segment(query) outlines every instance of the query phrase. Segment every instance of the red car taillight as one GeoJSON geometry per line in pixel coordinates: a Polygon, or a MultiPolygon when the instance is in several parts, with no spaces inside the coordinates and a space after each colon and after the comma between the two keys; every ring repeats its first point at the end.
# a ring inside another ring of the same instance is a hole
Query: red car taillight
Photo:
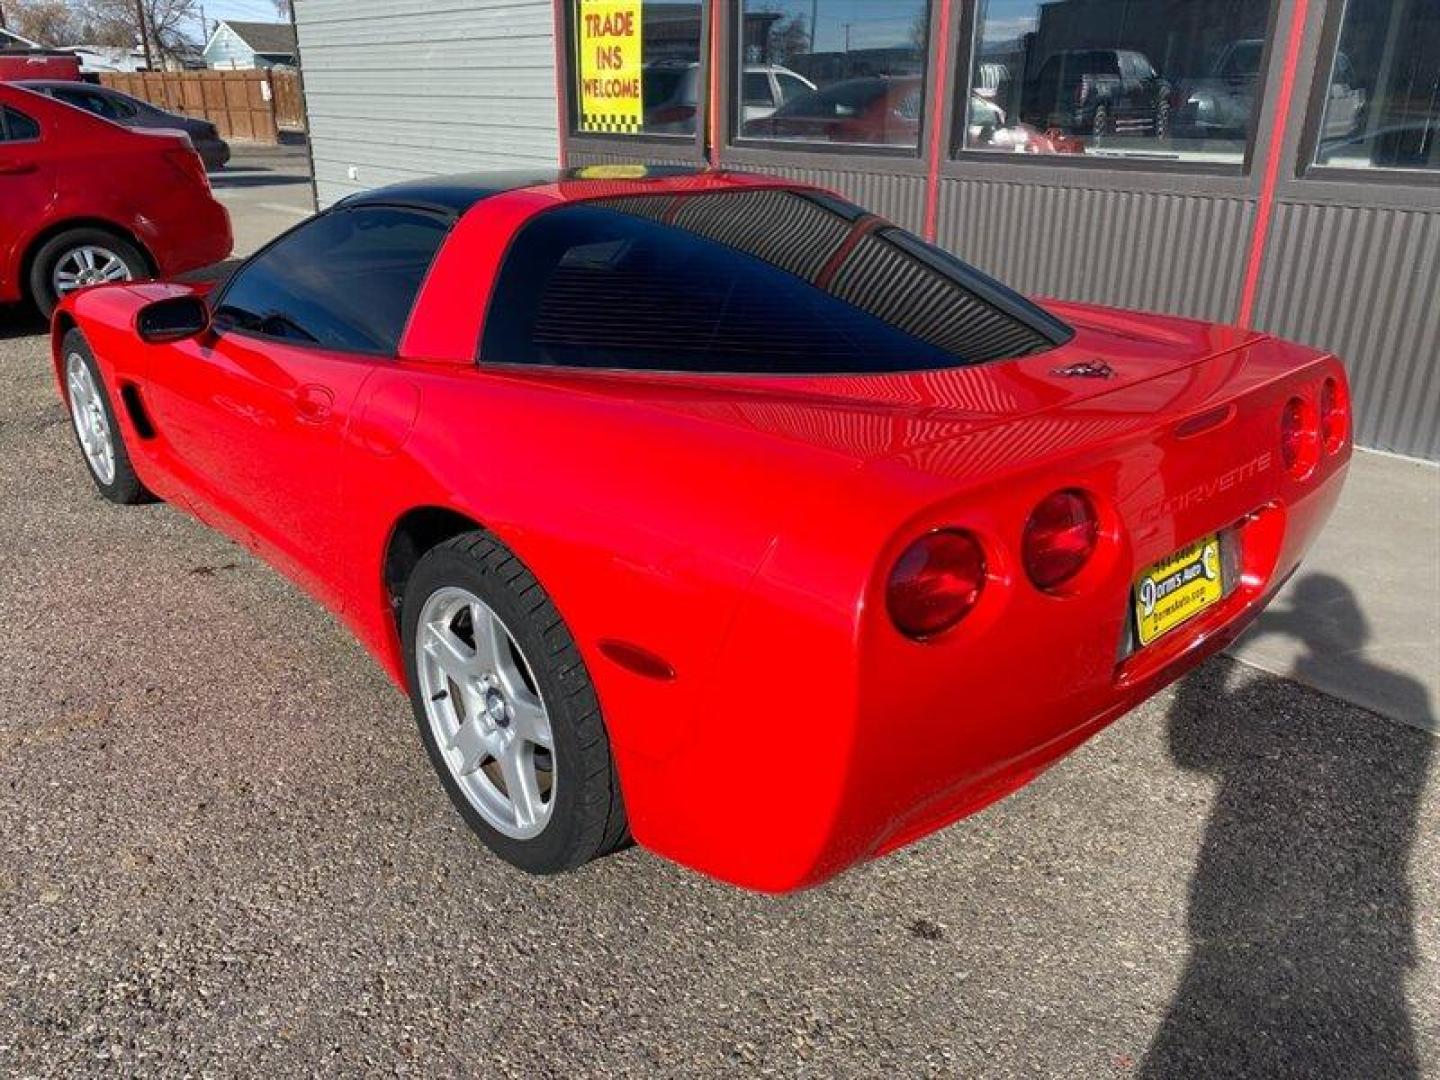
{"type": "Polygon", "coordinates": [[[1293,476],[1300,478],[1307,476],[1319,460],[1320,434],[1314,408],[1301,398],[1292,396],[1283,409],[1281,423],[1281,444],[1282,458],[1286,469],[1293,476]]]}
{"type": "Polygon", "coordinates": [[[886,598],[888,612],[896,627],[909,638],[920,640],[933,637],[954,626],[975,606],[983,589],[986,576],[986,558],[979,541],[969,532],[948,529],[931,532],[917,540],[900,556],[890,574],[886,598]]]}
{"type": "Polygon", "coordinates": [[[1332,453],[1343,447],[1349,432],[1349,403],[1347,391],[1342,382],[1333,376],[1326,379],[1322,386],[1320,401],[1320,430],[1325,450],[1332,453]]]}
{"type": "Polygon", "coordinates": [[[1070,580],[1080,572],[1094,553],[1099,537],[1099,520],[1091,501],[1082,491],[1062,490],[1050,495],[1037,505],[1027,520],[1022,541],[1023,561],[1029,579],[1040,589],[1051,590],[1070,580]]]}

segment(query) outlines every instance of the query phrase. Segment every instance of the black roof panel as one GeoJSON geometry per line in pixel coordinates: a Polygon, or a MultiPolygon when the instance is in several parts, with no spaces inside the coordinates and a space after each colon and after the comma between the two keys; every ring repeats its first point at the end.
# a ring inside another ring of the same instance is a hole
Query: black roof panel
{"type": "MultiPolygon", "coordinates": [[[[615,180],[616,165],[586,166],[569,169],[489,170],[408,181],[351,195],[341,200],[336,206],[393,205],[415,206],[462,214],[478,203],[497,194],[565,181],[615,180]]],[[[625,179],[638,180],[697,174],[706,170],[698,167],[625,165],[625,179]]]]}

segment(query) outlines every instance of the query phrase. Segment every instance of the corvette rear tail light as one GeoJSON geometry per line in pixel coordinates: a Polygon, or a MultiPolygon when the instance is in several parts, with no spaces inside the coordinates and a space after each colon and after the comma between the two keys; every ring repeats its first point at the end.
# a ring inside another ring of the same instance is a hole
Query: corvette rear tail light
{"type": "Polygon", "coordinates": [[[1318,461],[1320,445],[1320,432],[1314,408],[1299,397],[1292,397],[1283,408],[1281,423],[1281,444],[1282,458],[1287,471],[1296,478],[1302,478],[1308,475],[1318,461]]]}
{"type": "Polygon", "coordinates": [[[1082,492],[1075,490],[1060,490],[1047,497],[1034,508],[1026,524],[1022,541],[1023,561],[1029,579],[1041,590],[1052,590],[1074,578],[1084,567],[1095,551],[1099,536],[1099,521],[1091,500],[1082,492]]]}
{"type": "Polygon", "coordinates": [[[1340,449],[1345,443],[1349,430],[1349,403],[1346,389],[1339,379],[1330,376],[1323,383],[1320,400],[1320,430],[1325,450],[1332,453],[1340,449]]]}
{"type": "Polygon", "coordinates": [[[986,575],[986,558],[979,541],[969,532],[948,529],[931,532],[917,540],[899,557],[889,577],[886,598],[888,612],[896,627],[908,637],[918,640],[932,638],[956,625],[976,604],[984,587],[986,575]]]}

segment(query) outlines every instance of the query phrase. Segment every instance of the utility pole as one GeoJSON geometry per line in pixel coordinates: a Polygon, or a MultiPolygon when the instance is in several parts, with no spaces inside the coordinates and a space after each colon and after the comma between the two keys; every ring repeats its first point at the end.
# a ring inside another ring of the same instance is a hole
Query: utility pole
{"type": "Polygon", "coordinates": [[[154,66],[147,27],[147,23],[143,0],[135,0],[135,4],[141,40],[145,58],[147,70],[154,70],[154,66]]]}

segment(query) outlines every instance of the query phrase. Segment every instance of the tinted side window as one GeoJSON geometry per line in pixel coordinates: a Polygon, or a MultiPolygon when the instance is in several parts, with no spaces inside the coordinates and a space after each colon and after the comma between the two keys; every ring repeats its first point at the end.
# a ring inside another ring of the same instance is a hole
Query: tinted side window
{"type": "Polygon", "coordinates": [[[116,114],[109,101],[101,95],[91,92],[66,89],[53,89],[52,94],[60,101],[106,119],[114,119],[116,114]]]}
{"type": "Polygon", "coordinates": [[[668,198],[645,197],[607,200],[545,212],[525,227],[512,246],[488,309],[482,361],[596,368],[782,374],[876,372],[941,368],[1041,351],[1056,343],[1027,321],[997,306],[966,283],[967,278],[1021,306],[1029,303],[957,263],[938,260],[924,244],[866,218],[851,219],[800,193],[765,191],[668,198]]]}
{"type": "Polygon", "coordinates": [[[238,272],[221,296],[216,314],[216,326],[284,340],[347,351],[390,354],[396,350],[418,291],[448,229],[447,219],[420,211],[383,207],[342,209],[320,216],[279,240],[238,272]]]}
{"type": "Polygon", "coordinates": [[[115,94],[96,95],[102,98],[112,117],[118,119],[127,119],[136,116],[139,111],[135,104],[123,96],[115,94]]]}
{"type": "Polygon", "coordinates": [[[40,128],[37,122],[26,115],[8,107],[0,109],[0,141],[20,141],[40,139],[40,128]]]}

